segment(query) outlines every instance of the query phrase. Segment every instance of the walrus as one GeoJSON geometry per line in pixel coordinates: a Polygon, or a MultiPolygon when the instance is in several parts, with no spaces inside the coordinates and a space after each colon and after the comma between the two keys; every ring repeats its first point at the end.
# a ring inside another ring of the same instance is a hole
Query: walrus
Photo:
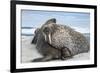
{"type": "MultiPolygon", "coordinates": [[[[86,38],[82,35],[84,34],[79,33],[81,32],[76,31],[70,27],[66,25],[63,25],[55,23],[47,23],[49,20],[50,22],[50,18],[47,22],[44,23],[46,24],[43,24],[41,28],[40,28],[42,32],[42,34],[45,38],[44,37],[45,42],[49,43],[51,45],[57,49],[61,49],[63,57],[63,59],[68,59],[66,58],[71,57],[80,53],[88,52],[90,49],[90,45],[86,38]]],[[[53,20],[52,18],[51,20],[53,20]]],[[[54,20],[56,20],[55,18],[54,20]]]]}

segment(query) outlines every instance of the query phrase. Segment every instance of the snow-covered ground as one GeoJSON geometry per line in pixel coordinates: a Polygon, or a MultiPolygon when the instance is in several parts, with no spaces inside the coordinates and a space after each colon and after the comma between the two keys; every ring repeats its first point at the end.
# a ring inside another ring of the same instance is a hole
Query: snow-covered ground
{"type": "MultiPolygon", "coordinates": [[[[31,44],[31,42],[33,38],[33,36],[22,36],[22,46],[21,50],[22,48],[21,52],[22,54],[21,59],[22,63],[30,62],[32,60],[36,58],[42,57],[42,54],[41,56],[37,50],[36,51],[35,45],[31,44]]],[[[72,58],[68,59],[68,61],[79,60],[88,60],[90,57],[90,53],[89,52],[87,53],[83,53],[76,55],[72,58]]]]}

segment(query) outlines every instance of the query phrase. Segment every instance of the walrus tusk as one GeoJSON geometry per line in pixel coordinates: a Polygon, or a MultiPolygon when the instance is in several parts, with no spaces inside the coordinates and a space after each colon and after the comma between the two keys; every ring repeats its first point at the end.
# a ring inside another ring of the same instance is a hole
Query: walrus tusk
{"type": "Polygon", "coordinates": [[[47,37],[44,33],[45,41],[47,41],[47,37]]]}
{"type": "Polygon", "coordinates": [[[48,38],[49,38],[49,42],[51,45],[51,35],[49,33],[48,38]]]}

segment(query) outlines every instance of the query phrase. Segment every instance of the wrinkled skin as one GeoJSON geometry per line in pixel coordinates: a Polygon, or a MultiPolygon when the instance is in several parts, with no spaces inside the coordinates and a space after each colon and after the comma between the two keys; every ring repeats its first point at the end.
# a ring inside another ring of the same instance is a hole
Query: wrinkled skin
{"type": "Polygon", "coordinates": [[[57,23],[48,23],[47,24],[48,20],[41,28],[43,36],[45,37],[45,41],[47,42],[54,47],[61,50],[62,56],[63,57],[66,59],[67,57],[71,57],[77,54],[87,52],[89,51],[90,47],[89,48],[90,45],[86,38],[83,36],[84,35],[74,30],[68,26],[56,24],[57,23]]]}
{"type": "Polygon", "coordinates": [[[40,27],[38,31],[38,28],[35,33],[34,40],[33,38],[32,43],[36,44],[36,47],[40,53],[44,56],[43,58],[39,58],[32,61],[46,61],[51,60],[56,58],[57,60],[57,58],[65,60],[66,59],[72,58],[75,55],[81,53],[88,52],[89,50],[89,45],[90,45],[86,38],[83,36],[84,35],[80,33],[67,26],[57,24],[56,21],[56,19],[52,18],[54,19],[51,19],[44,23],[41,28],[40,27]]]}

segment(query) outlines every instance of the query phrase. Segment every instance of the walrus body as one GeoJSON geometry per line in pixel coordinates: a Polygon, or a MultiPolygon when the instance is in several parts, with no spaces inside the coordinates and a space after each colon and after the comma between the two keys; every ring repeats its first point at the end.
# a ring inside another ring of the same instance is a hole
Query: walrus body
{"type": "Polygon", "coordinates": [[[62,49],[62,53],[65,58],[73,56],[80,53],[88,52],[90,47],[89,48],[89,43],[85,37],[84,38],[83,34],[80,33],[67,26],[63,25],[61,25],[54,23],[48,23],[50,24],[43,25],[41,28],[45,37],[46,37],[45,41],[49,43],[51,45],[58,49],[62,49]]]}
{"type": "Polygon", "coordinates": [[[89,50],[89,43],[85,37],[84,38],[83,34],[80,33],[67,26],[63,25],[60,25],[56,23],[56,19],[51,19],[49,20],[44,24],[42,26],[35,35],[34,39],[33,39],[32,43],[36,44],[36,47],[39,52],[44,56],[43,58],[39,58],[32,61],[46,61],[51,60],[55,58],[65,59],[70,58],[75,55],[81,53],[88,52],[89,50]]]}

